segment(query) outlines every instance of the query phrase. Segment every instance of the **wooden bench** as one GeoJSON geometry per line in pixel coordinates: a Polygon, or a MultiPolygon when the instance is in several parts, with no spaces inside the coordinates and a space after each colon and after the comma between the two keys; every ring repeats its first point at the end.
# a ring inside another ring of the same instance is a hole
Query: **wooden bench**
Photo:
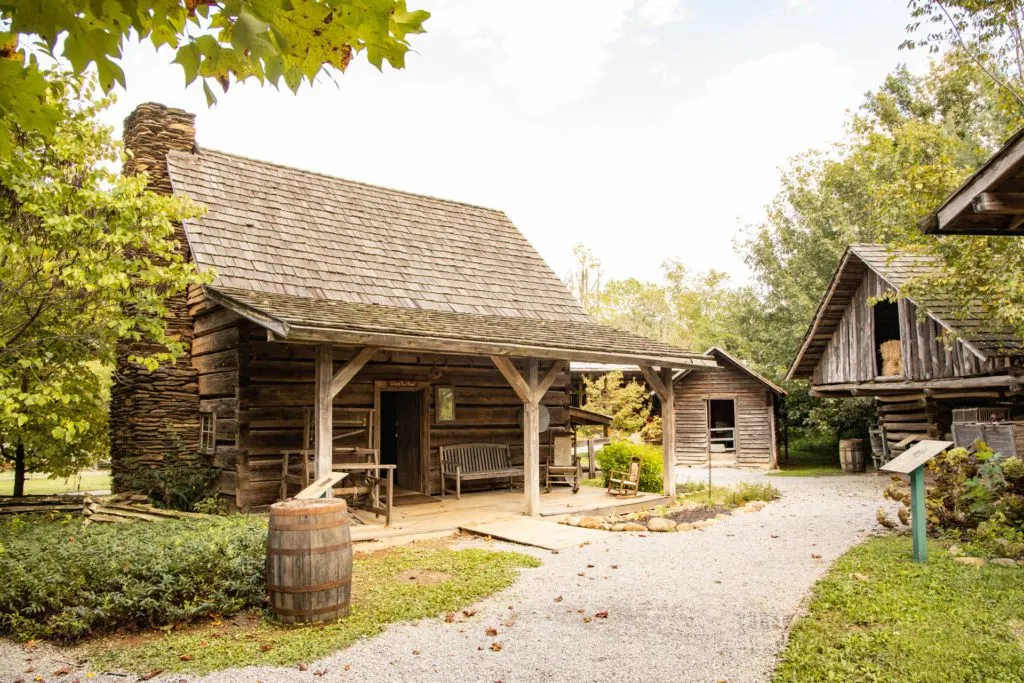
{"type": "Polygon", "coordinates": [[[444,446],[440,448],[441,478],[441,496],[453,491],[445,488],[448,479],[455,479],[455,492],[457,499],[461,499],[461,484],[463,480],[474,480],[508,478],[510,490],[513,487],[513,478],[525,476],[522,467],[512,467],[508,444],[497,444],[479,443],[444,446]]]}

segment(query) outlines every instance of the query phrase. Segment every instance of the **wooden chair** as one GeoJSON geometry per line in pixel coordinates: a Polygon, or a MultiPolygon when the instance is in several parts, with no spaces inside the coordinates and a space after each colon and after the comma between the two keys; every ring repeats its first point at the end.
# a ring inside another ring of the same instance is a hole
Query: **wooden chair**
{"type": "Polygon", "coordinates": [[[550,493],[553,485],[571,485],[573,493],[578,493],[582,474],[581,461],[575,453],[569,452],[561,452],[557,449],[551,448],[554,452],[549,455],[545,467],[545,486],[546,492],[550,493]]]}
{"type": "Polygon", "coordinates": [[[624,495],[632,488],[632,495],[638,495],[641,461],[639,457],[632,457],[627,472],[613,470],[609,472],[608,489],[608,493],[614,495],[624,495]]]}
{"type": "Polygon", "coordinates": [[[315,470],[315,453],[311,450],[289,450],[282,452],[282,466],[280,499],[285,500],[289,498],[289,486],[296,487],[301,492],[313,482],[315,470]]]}

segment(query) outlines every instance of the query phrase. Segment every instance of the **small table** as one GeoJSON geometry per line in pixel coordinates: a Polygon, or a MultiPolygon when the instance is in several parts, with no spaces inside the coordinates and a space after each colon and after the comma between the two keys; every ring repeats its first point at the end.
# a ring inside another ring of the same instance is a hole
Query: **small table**
{"type": "MultiPolygon", "coordinates": [[[[331,471],[349,473],[361,472],[366,473],[375,472],[375,482],[367,491],[371,496],[371,504],[368,509],[376,515],[385,514],[385,525],[390,527],[393,499],[393,473],[396,468],[396,464],[385,464],[361,462],[362,463],[334,463],[331,471]],[[385,505],[381,507],[380,498],[381,470],[387,473],[384,480],[386,484],[385,499],[385,505]]],[[[353,493],[358,491],[353,486],[353,493]]]]}

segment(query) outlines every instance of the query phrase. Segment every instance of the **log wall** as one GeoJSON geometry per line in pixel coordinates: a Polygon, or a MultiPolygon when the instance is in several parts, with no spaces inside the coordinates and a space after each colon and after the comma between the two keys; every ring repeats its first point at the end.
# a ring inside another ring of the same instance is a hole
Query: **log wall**
{"type": "MultiPolygon", "coordinates": [[[[266,330],[225,310],[206,304],[195,298],[196,334],[192,349],[203,408],[217,411],[217,446],[214,463],[223,470],[219,480],[220,491],[242,510],[274,502],[279,496],[282,450],[302,449],[306,416],[314,405],[314,346],[267,342],[266,330]]],[[[426,387],[429,414],[428,493],[440,492],[439,446],[471,442],[509,443],[516,463],[522,464],[523,431],[518,425],[521,402],[488,358],[380,351],[337,396],[334,403],[334,436],[355,431],[364,416],[374,407],[375,382],[392,382],[426,387]],[[433,390],[434,384],[455,386],[456,422],[434,425],[433,390]]],[[[550,411],[552,429],[541,435],[541,458],[547,457],[551,433],[569,428],[569,377],[564,372],[545,396],[543,403],[550,411]]],[[[338,346],[335,350],[335,371],[341,368],[359,349],[338,346]]],[[[366,446],[366,436],[364,432],[335,442],[335,446],[366,446]]]]}
{"type": "MultiPolygon", "coordinates": [[[[878,373],[873,308],[870,301],[893,291],[891,286],[869,269],[845,310],[841,320],[813,372],[812,381],[814,385],[822,385],[873,381],[878,373]]],[[[1002,359],[994,359],[987,363],[960,340],[955,340],[950,347],[944,342],[945,329],[931,317],[918,321],[916,304],[906,299],[899,299],[899,312],[902,358],[904,378],[919,380],[964,377],[980,374],[1007,365],[1002,359]]]]}
{"type": "Polygon", "coordinates": [[[735,454],[712,454],[716,462],[728,459],[739,465],[773,467],[774,440],[773,419],[775,395],[762,383],[745,372],[725,363],[721,370],[692,372],[679,379],[675,384],[676,442],[675,449],[677,465],[698,465],[707,463],[707,414],[706,401],[710,399],[732,399],[736,401],[737,445],[735,454]]]}

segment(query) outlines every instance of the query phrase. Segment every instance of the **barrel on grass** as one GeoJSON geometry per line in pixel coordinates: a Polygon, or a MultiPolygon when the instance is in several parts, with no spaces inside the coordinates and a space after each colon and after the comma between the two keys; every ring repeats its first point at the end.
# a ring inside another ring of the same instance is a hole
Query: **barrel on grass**
{"type": "Polygon", "coordinates": [[[331,621],[348,615],[350,607],[352,566],[352,550],[347,508],[344,501],[333,499],[286,500],[271,506],[267,545],[267,581],[272,612],[284,623],[305,623],[331,621]]]}
{"type": "Polygon", "coordinates": [[[845,472],[865,472],[865,467],[863,439],[847,439],[839,442],[841,468],[845,472]]]}

